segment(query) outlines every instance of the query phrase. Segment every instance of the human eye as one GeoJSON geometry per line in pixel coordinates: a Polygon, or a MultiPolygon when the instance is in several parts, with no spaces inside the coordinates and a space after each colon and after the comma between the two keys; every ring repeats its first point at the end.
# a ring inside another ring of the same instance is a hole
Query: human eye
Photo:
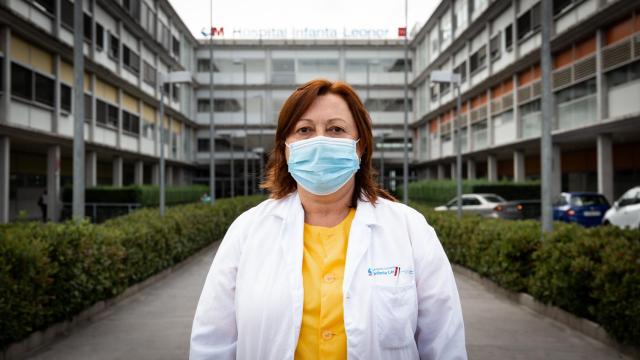
{"type": "Polygon", "coordinates": [[[311,132],[311,128],[307,126],[305,126],[298,128],[296,131],[296,133],[301,134],[307,134],[311,132]]]}
{"type": "Polygon", "coordinates": [[[333,126],[328,129],[330,132],[337,133],[343,133],[346,131],[342,128],[337,126],[333,126]]]}

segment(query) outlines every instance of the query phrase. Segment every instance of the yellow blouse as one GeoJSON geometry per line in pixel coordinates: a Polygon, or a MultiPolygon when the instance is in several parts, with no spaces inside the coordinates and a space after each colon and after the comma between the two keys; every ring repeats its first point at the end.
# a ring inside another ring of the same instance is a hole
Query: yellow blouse
{"type": "Polygon", "coordinates": [[[295,354],[295,359],[347,359],[347,342],[346,333],[344,328],[342,287],[344,270],[350,227],[356,211],[352,208],[346,218],[339,224],[333,227],[326,227],[304,224],[304,249],[302,270],[304,293],[304,300],[302,322],[297,346],[295,354]]]}

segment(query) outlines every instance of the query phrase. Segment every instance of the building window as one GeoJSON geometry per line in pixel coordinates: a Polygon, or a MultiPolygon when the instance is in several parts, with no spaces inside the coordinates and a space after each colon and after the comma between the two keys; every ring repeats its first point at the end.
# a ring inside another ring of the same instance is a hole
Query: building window
{"type": "Polygon", "coordinates": [[[574,4],[577,3],[583,0],[555,0],[551,3],[553,3],[553,12],[554,16],[559,14],[563,12],[566,8],[567,9],[574,4]]]}
{"type": "MultiPolygon", "coordinates": [[[[386,98],[380,99],[370,98],[365,101],[365,107],[371,112],[400,112],[404,111],[404,98],[386,98]]],[[[408,99],[408,105],[409,111],[412,111],[412,99],[408,99]]]]}
{"type": "Polygon", "coordinates": [[[60,6],[61,8],[60,18],[61,24],[67,27],[68,29],[73,30],[74,24],[74,5],[71,1],[67,0],[61,0],[60,6]]]}
{"type": "Polygon", "coordinates": [[[54,14],[55,6],[55,0],[34,0],[34,4],[38,5],[39,8],[53,15],[54,14]]]}
{"type": "Polygon", "coordinates": [[[148,139],[153,140],[155,137],[155,124],[151,123],[145,121],[143,125],[143,136],[148,139]]]}
{"type": "Polygon", "coordinates": [[[165,25],[163,23],[159,23],[159,40],[163,47],[168,50],[170,49],[170,35],[169,28],[165,25]]]}
{"type": "Polygon", "coordinates": [[[460,75],[460,82],[463,83],[466,81],[467,74],[466,69],[466,61],[464,61],[454,69],[454,73],[456,73],[460,75]]]}
{"type": "Polygon", "coordinates": [[[26,100],[31,101],[33,92],[33,73],[31,70],[19,65],[15,63],[11,63],[11,95],[26,100]]]}
{"type": "Polygon", "coordinates": [[[447,46],[450,42],[452,38],[452,31],[451,16],[449,10],[446,10],[445,15],[441,18],[440,25],[440,37],[443,47],[447,46]]]}
{"type": "Polygon", "coordinates": [[[53,79],[45,76],[35,72],[35,101],[45,105],[53,107],[55,99],[55,83],[53,79]]]}
{"type": "Polygon", "coordinates": [[[439,91],[441,95],[441,96],[445,95],[450,91],[451,83],[447,82],[442,82],[438,84],[440,89],[439,91]]]}
{"type": "Polygon", "coordinates": [[[431,83],[430,88],[430,98],[432,102],[433,102],[437,101],[438,97],[438,87],[433,83],[431,83]]]}
{"type": "Polygon", "coordinates": [[[68,112],[66,113],[71,113],[72,99],[72,91],[71,87],[63,83],[60,83],[60,106],[62,110],[68,112]]]}
{"type": "Polygon", "coordinates": [[[140,134],[140,121],[139,116],[128,112],[122,109],[122,121],[123,131],[125,131],[134,134],[140,134]]]}
{"type": "MultiPolygon", "coordinates": [[[[209,66],[210,62],[209,59],[198,59],[197,62],[197,71],[200,72],[207,72],[211,71],[209,66]]],[[[213,68],[214,72],[220,72],[220,71],[219,67],[215,65],[215,61],[213,64],[213,68]]]]}
{"type": "Polygon", "coordinates": [[[518,40],[521,40],[530,34],[540,29],[541,23],[541,18],[540,3],[537,3],[529,10],[523,14],[517,19],[518,35],[518,40]]]}
{"type": "Polygon", "coordinates": [[[179,38],[173,37],[172,40],[172,51],[175,56],[178,57],[180,56],[180,43],[178,39],[179,38]]]}
{"type": "Polygon", "coordinates": [[[176,133],[172,133],[171,136],[172,141],[171,144],[173,158],[177,156],[177,135],[176,133]]]}
{"type": "Polygon", "coordinates": [[[96,22],[96,37],[95,41],[97,51],[102,51],[104,46],[104,29],[102,25],[96,22]]]}
{"type": "Polygon", "coordinates": [[[453,29],[454,33],[459,29],[466,28],[468,19],[467,6],[467,0],[458,0],[455,4],[454,14],[453,19],[453,29]]]}
{"type": "Polygon", "coordinates": [[[501,50],[500,42],[501,38],[500,33],[499,31],[494,37],[490,39],[490,44],[489,42],[490,50],[490,57],[492,61],[493,61],[497,60],[500,56],[501,50]]]}
{"type": "Polygon", "coordinates": [[[123,0],[123,6],[125,10],[126,11],[135,19],[139,19],[139,17],[140,5],[139,0],[123,0]]]}
{"type": "Polygon", "coordinates": [[[507,51],[511,51],[513,42],[513,26],[514,25],[510,24],[506,27],[505,28],[504,33],[505,43],[505,47],[507,51]]]}
{"type": "Polygon", "coordinates": [[[640,79],[640,61],[636,61],[636,62],[623,66],[611,71],[606,73],[607,83],[610,87],[616,87],[632,81],[640,79]]]}
{"type": "Polygon", "coordinates": [[[209,112],[210,110],[210,100],[208,99],[198,99],[197,104],[197,111],[202,113],[209,112]]]}
{"type": "Polygon", "coordinates": [[[471,74],[473,74],[478,71],[485,67],[486,63],[486,47],[482,46],[479,50],[474,53],[470,58],[470,70],[471,74]]]}
{"type": "Polygon", "coordinates": [[[157,76],[156,70],[152,65],[145,61],[144,60],[143,75],[143,80],[148,84],[155,87],[156,85],[156,74],[157,76]]]}
{"type": "Polygon", "coordinates": [[[83,28],[84,38],[86,41],[91,42],[93,38],[92,20],[91,16],[85,13],[84,12],[83,19],[83,28]]]}
{"type": "Polygon", "coordinates": [[[143,2],[142,17],[142,24],[146,31],[150,34],[155,38],[156,33],[155,31],[156,19],[156,15],[152,10],[150,6],[143,2]]]}
{"type": "Polygon", "coordinates": [[[123,64],[127,69],[136,74],[138,74],[140,70],[140,60],[139,55],[134,52],[125,45],[122,46],[123,54],[123,64]]]}
{"type": "Polygon", "coordinates": [[[111,33],[109,33],[109,56],[113,59],[117,61],[119,60],[119,39],[111,33]]]}
{"type": "Polygon", "coordinates": [[[210,142],[208,138],[198,138],[197,141],[197,151],[200,152],[208,152],[209,150],[210,142]]]}
{"type": "Polygon", "coordinates": [[[595,78],[593,78],[588,80],[572,86],[561,90],[555,93],[556,104],[561,104],[573,101],[596,93],[596,82],[595,78]]]}
{"type": "Polygon", "coordinates": [[[180,100],[180,86],[181,85],[173,83],[175,84],[172,84],[172,97],[174,102],[179,102],[180,100]]]}
{"type": "Polygon", "coordinates": [[[90,123],[92,118],[93,118],[92,109],[93,111],[92,96],[89,94],[84,94],[84,112],[85,122],[90,123]]]}
{"type": "Polygon", "coordinates": [[[118,108],[101,100],[97,99],[96,102],[96,123],[116,128],[118,127],[118,108]]]}
{"type": "MultiPolygon", "coordinates": [[[[219,99],[214,99],[214,106],[215,112],[225,112],[229,113],[240,112],[242,108],[239,101],[236,99],[219,99]]],[[[197,104],[197,112],[210,112],[209,99],[207,98],[205,99],[198,99],[197,104]]]]}

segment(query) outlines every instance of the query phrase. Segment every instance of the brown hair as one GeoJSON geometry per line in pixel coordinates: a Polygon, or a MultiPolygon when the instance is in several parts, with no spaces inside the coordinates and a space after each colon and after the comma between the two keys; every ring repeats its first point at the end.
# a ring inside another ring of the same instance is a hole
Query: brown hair
{"type": "Polygon", "coordinates": [[[275,138],[275,145],[269,156],[266,168],[266,180],[261,184],[261,188],[268,190],[273,198],[278,199],[283,198],[297,189],[297,183],[289,173],[285,153],[285,141],[287,137],[293,130],[296,123],[318,97],[331,93],[339,96],[346,102],[353,117],[360,137],[358,146],[362,153],[360,167],[355,176],[355,187],[352,200],[352,207],[356,207],[358,199],[368,201],[374,205],[379,197],[395,201],[389,193],[379,187],[376,179],[378,174],[372,166],[373,138],[371,120],[366,109],[356,93],[350,85],[340,81],[333,82],[322,79],[317,79],[308,82],[295,90],[284,103],[280,111],[275,138]]]}

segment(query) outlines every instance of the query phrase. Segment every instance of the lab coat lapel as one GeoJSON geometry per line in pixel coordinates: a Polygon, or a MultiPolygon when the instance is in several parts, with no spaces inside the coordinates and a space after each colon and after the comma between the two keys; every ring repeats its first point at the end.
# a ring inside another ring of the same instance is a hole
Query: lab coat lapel
{"type": "MultiPolygon", "coordinates": [[[[302,262],[303,256],[303,238],[304,212],[297,192],[288,197],[286,202],[278,212],[282,220],[282,224],[278,241],[280,244],[286,269],[286,274],[282,274],[288,277],[290,284],[293,305],[292,310],[293,322],[298,330],[300,326],[302,318],[303,296],[302,262]]],[[[294,331],[294,343],[297,343],[297,338],[300,331],[294,331]]]]}
{"type": "Polygon", "coordinates": [[[373,206],[370,202],[358,201],[358,205],[354,219],[352,223],[348,241],[343,288],[343,293],[347,293],[359,264],[363,256],[367,251],[369,247],[372,235],[372,228],[376,223],[373,206]]]}

